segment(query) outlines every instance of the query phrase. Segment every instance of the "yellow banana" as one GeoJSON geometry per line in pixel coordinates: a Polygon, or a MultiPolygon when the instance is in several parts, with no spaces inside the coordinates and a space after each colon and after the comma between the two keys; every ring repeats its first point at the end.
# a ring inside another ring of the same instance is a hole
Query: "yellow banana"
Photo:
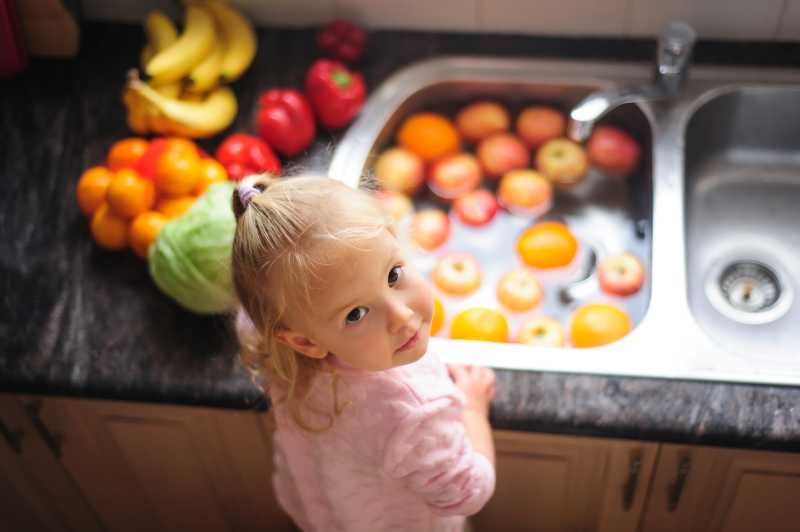
{"type": "Polygon", "coordinates": [[[159,52],[171,45],[178,39],[177,29],[171,19],[161,11],[156,10],[149,13],[146,17],[144,27],[148,42],[148,44],[154,52],[159,52]]]}
{"type": "Polygon", "coordinates": [[[155,84],[177,81],[185,76],[208,55],[214,45],[215,35],[214,21],[211,15],[204,7],[197,4],[187,4],[184,30],[174,42],[158,52],[147,64],[145,71],[153,80],[155,84]]]}
{"type": "Polygon", "coordinates": [[[237,102],[234,94],[228,87],[220,87],[214,90],[201,102],[189,102],[167,97],[140,80],[135,75],[129,79],[128,87],[160,112],[167,119],[173,123],[177,133],[192,137],[206,137],[211,136],[227,128],[233,121],[237,112],[237,102]]]}
{"type": "Polygon", "coordinates": [[[215,86],[219,80],[221,73],[226,50],[226,45],[223,36],[218,33],[214,46],[209,54],[196,66],[192,70],[189,74],[189,82],[188,89],[192,92],[198,93],[207,91],[215,86]]]}
{"type": "Polygon", "coordinates": [[[229,82],[238,79],[253,61],[256,51],[257,44],[256,33],[251,23],[237,10],[230,5],[219,0],[210,0],[206,5],[213,14],[223,34],[226,46],[225,55],[222,61],[222,77],[229,82]]]}

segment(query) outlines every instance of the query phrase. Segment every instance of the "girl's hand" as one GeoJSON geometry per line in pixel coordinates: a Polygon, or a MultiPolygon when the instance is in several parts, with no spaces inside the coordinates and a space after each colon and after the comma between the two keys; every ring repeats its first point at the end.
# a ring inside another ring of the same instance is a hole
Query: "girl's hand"
{"type": "Polygon", "coordinates": [[[492,369],[480,366],[466,365],[448,365],[449,374],[458,388],[464,392],[467,400],[465,409],[475,411],[483,415],[488,417],[489,408],[489,404],[495,395],[495,374],[492,369]]]}

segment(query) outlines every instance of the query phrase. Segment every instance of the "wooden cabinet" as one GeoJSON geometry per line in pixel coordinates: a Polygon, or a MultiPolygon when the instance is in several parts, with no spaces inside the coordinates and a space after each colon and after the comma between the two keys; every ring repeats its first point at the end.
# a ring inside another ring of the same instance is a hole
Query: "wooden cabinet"
{"type": "Polygon", "coordinates": [[[89,532],[102,530],[100,523],[78,487],[60,462],[50,446],[57,444],[57,436],[47,432],[38,415],[42,402],[35,400],[24,402],[15,396],[0,394],[0,517],[0,531],[50,532],[63,531],[89,532]]]}
{"type": "Polygon", "coordinates": [[[800,529],[800,455],[796,454],[685,446],[666,444],[662,445],[642,528],[643,532],[689,531],[704,532],[793,532],[800,529]]]}
{"type": "MultiPolygon", "coordinates": [[[[290,530],[289,520],[278,507],[272,489],[271,416],[257,412],[104,401],[0,395],[0,532],[23,530],[33,532],[155,532],[179,530],[233,532],[290,530]]],[[[497,454],[497,486],[492,500],[472,519],[475,531],[718,532],[790,532],[800,528],[800,454],[795,454],[502,431],[494,431],[497,454]]]]}
{"type": "Polygon", "coordinates": [[[590,530],[623,532],[637,530],[659,444],[499,431],[494,432],[497,457],[497,484],[494,496],[484,509],[473,519],[476,531],[557,531],[590,530]]]}
{"type": "Polygon", "coordinates": [[[180,530],[226,532],[288,529],[288,520],[278,508],[272,492],[271,477],[272,454],[266,417],[263,413],[105,401],[49,400],[47,409],[43,413],[47,423],[63,433],[62,460],[109,532],[165,531],[180,530]]]}
{"type": "Polygon", "coordinates": [[[800,529],[800,454],[783,453],[665,444],[494,431],[497,454],[497,486],[494,497],[473,520],[476,531],[505,531],[690,532],[792,532],[800,529]]]}

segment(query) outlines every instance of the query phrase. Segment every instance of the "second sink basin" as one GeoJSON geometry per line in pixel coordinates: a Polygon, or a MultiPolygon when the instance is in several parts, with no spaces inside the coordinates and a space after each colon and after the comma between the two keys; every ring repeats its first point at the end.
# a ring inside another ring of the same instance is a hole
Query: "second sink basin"
{"type": "Polygon", "coordinates": [[[795,297],[800,289],[800,89],[783,87],[744,87],[712,96],[693,113],[686,129],[685,183],[687,272],[689,301],[695,318],[706,333],[727,350],[749,358],[768,359],[774,364],[797,367],[800,348],[800,308],[795,297]]]}

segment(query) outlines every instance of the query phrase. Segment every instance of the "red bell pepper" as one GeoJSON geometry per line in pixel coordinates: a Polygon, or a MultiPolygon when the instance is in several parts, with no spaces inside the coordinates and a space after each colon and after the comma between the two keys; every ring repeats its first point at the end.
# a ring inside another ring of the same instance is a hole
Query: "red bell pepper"
{"type": "Polygon", "coordinates": [[[302,93],[293,89],[272,89],[263,93],[259,100],[259,108],[256,120],[257,129],[261,137],[271,146],[285,156],[292,156],[302,151],[311,144],[316,135],[316,126],[313,112],[308,101],[302,93]]]}
{"type": "Polygon", "coordinates": [[[230,179],[237,181],[249,175],[257,173],[268,173],[278,176],[281,171],[281,163],[271,148],[260,138],[250,135],[238,133],[229,136],[218,148],[216,152],[216,158],[225,168],[230,179]]]}
{"type": "Polygon", "coordinates": [[[365,99],[366,89],[363,77],[359,73],[349,71],[345,65],[339,62],[323,59],[315,62],[307,72],[305,84],[306,94],[320,122],[329,129],[338,129],[348,125],[361,109],[365,99]]]}
{"type": "Polygon", "coordinates": [[[338,19],[330,22],[317,36],[317,42],[318,46],[325,56],[347,63],[354,63],[361,57],[366,47],[367,39],[367,33],[361,28],[346,20],[338,19]]]}

